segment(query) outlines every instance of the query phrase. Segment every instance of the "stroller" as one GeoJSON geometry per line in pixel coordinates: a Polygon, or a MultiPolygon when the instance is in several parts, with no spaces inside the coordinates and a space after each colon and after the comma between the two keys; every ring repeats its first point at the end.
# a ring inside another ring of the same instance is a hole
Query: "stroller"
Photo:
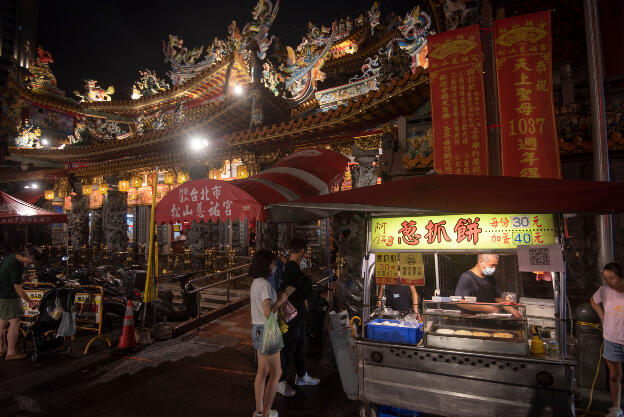
{"type": "Polygon", "coordinates": [[[39,314],[32,325],[27,328],[24,337],[24,351],[26,351],[26,345],[29,340],[32,342],[33,350],[30,358],[35,362],[40,358],[41,354],[56,351],[63,351],[67,353],[71,353],[71,346],[64,337],[57,337],[56,334],[61,323],[62,313],[55,317],[49,313],[54,310],[56,306],[56,298],[58,297],[60,306],[67,312],[74,304],[76,291],[71,288],[54,288],[45,293],[40,301],[39,308],[39,314]]]}

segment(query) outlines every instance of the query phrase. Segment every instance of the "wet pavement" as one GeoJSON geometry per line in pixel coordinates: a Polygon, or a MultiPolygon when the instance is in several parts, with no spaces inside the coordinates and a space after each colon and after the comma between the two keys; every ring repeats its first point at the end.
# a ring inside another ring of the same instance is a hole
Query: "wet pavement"
{"type": "MultiPolygon", "coordinates": [[[[248,306],[205,326],[198,331],[166,341],[155,343],[130,356],[117,357],[101,351],[79,359],[59,354],[40,364],[23,361],[16,363],[0,362],[0,397],[0,416],[112,416],[216,416],[231,417],[250,416],[254,410],[253,383],[256,368],[254,352],[250,337],[250,314],[248,306]]],[[[349,417],[358,415],[359,404],[346,398],[336,369],[318,366],[320,353],[309,352],[309,374],[322,379],[318,387],[296,387],[297,395],[292,398],[277,397],[273,407],[284,417],[324,416],[349,417]]]]}

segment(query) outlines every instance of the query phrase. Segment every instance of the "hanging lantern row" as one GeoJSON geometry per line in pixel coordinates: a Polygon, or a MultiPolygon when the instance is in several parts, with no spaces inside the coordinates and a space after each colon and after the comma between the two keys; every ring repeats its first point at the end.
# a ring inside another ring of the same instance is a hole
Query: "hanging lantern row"
{"type": "Polygon", "coordinates": [[[175,181],[175,175],[173,171],[167,171],[163,176],[163,182],[168,185],[172,185],[175,181]]]}
{"type": "Polygon", "coordinates": [[[141,187],[143,183],[143,179],[139,176],[137,175],[135,175],[131,178],[130,183],[133,188],[137,188],[141,187]]]}
{"type": "Polygon", "coordinates": [[[120,180],[118,183],[118,190],[121,192],[128,192],[130,187],[130,185],[129,181],[125,180],[120,180]]]}
{"type": "Polygon", "coordinates": [[[177,174],[177,182],[178,184],[182,184],[188,181],[189,180],[189,176],[188,172],[184,171],[179,171],[177,174]]]}

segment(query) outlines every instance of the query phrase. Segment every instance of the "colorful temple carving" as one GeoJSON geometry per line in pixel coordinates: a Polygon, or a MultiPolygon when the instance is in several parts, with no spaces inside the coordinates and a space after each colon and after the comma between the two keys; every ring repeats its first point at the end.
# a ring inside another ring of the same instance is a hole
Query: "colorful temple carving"
{"type": "MultiPolygon", "coordinates": [[[[158,166],[167,169],[203,165],[209,170],[222,169],[226,160],[245,164],[250,174],[275,160],[268,156],[277,153],[283,155],[298,149],[317,146],[331,147],[353,157],[351,147],[355,145],[377,150],[381,149],[383,125],[405,115],[409,126],[401,132],[399,164],[407,172],[419,172],[432,168],[432,143],[427,62],[427,36],[479,21],[479,2],[452,0],[433,2],[414,1],[414,6],[403,14],[388,13],[381,2],[371,3],[368,11],[357,16],[338,16],[331,25],[309,23],[300,43],[292,46],[282,43],[272,31],[272,26],[279,13],[280,1],[259,0],[251,12],[250,20],[240,29],[235,20],[228,26],[226,39],[214,38],[202,46],[186,45],[181,37],[171,34],[162,43],[163,56],[170,69],[164,77],[149,69],[139,70],[138,79],[131,87],[131,97],[120,97],[113,86],[100,86],[96,80],[86,79],[84,92],[74,92],[77,99],[71,99],[57,86],[52,67],[52,54],[38,47],[25,76],[14,74],[9,81],[9,91],[2,104],[5,133],[10,135],[9,159],[19,162],[31,175],[42,177],[61,174],[85,178],[96,175],[124,175],[158,166]],[[187,138],[200,133],[210,139],[210,152],[200,154],[189,149],[187,138]]],[[[580,104],[556,102],[560,148],[562,154],[591,152],[591,145],[587,112],[580,104]]],[[[622,105],[609,102],[607,127],[611,148],[624,149],[622,105]]],[[[18,179],[21,172],[4,168],[0,175],[8,181],[18,179]]]]}

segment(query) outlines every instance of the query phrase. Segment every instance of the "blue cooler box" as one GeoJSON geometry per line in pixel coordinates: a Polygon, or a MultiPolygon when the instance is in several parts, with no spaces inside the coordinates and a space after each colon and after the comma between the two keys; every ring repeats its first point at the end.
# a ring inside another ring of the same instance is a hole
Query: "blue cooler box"
{"type": "Polygon", "coordinates": [[[367,323],[367,335],[368,339],[382,341],[405,344],[415,344],[419,343],[423,335],[423,326],[421,322],[418,327],[400,327],[384,325],[380,324],[383,322],[402,323],[398,320],[382,319],[376,319],[367,323]]]}
{"type": "Polygon", "coordinates": [[[421,413],[396,407],[386,406],[381,406],[379,410],[379,417],[420,417],[421,413]]]}

